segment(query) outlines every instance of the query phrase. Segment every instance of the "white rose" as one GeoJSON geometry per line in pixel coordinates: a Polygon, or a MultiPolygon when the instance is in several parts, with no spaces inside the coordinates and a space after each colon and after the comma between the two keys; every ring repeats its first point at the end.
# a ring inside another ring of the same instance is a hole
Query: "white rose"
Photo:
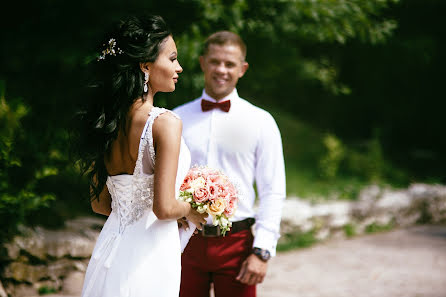
{"type": "Polygon", "coordinates": [[[190,187],[191,185],[191,189],[193,189],[193,193],[196,189],[201,188],[203,188],[204,187],[206,182],[204,178],[200,176],[201,177],[199,177],[191,182],[190,187]]]}
{"type": "Polygon", "coordinates": [[[220,218],[220,222],[222,227],[226,227],[228,225],[229,221],[223,216],[220,218]]]}
{"type": "Polygon", "coordinates": [[[201,205],[197,207],[197,212],[199,212],[201,214],[206,212],[207,206],[205,205],[201,205]]]}

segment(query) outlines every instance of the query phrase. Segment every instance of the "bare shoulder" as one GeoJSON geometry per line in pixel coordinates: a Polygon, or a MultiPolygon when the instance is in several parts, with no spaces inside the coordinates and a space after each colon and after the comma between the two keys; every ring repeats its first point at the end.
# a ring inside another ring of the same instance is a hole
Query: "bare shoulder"
{"type": "Polygon", "coordinates": [[[155,137],[161,135],[171,134],[176,136],[181,135],[182,127],[182,123],[181,119],[180,119],[170,112],[164,112],[156,118],[153,124],[152,130],[155,137]]]}
{"type": "Polygon", "coordinates": [[[148,117],[148,113],[137,112],[139,113],[134,113],[131,119],[128,128],[129,126],[129,131],[128,135],[130,136],[130,140],[133,141],[137,141],[139,144],[139,140],[141,136],[141,134],[146,124],[148,117]]]}
{"type": "Polygon", "coordinates": [[[130,154],[132,159],[136,160],[138,153],[141,136],[147,121],[149,112],[145,109],[141,109],[137,110],[133,110],[128,120],[127,127],[127,139],[129,146],[130,154]]]}
{"type": "Polygon", "coordinates": [[[148,114],[140,113],[137,114],[136,113],[132,119],[131,124],[133,130],[143,130],[146,123],[148,119],[148,114]]]}

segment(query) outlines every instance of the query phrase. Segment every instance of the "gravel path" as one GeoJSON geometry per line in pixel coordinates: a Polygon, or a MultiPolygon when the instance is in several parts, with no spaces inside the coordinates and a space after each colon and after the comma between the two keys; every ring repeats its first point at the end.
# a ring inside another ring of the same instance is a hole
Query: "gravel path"
{"type": "Polygon", "coordinates": [[[259,286],[259,297],[379,297],[446,297],[446,226],[418,226],[407,229],[402,229],[389,232],[359,237],[348,240],[331,241],[311,248],[283,253],[272,259],[268,275],[264,283],[259,286]]]}
{"type": "MultiPolygon", "coordinates": [[[[371,235],[356,237],[352,239],[331,241],[316,245],[310,248],[281,253],[271,260],[267,277],[263,284],[258,287],[258,297],[446,297],[446,225],[444,226],[420,226],[371,235]]],[[[49,297],[73,297],[81,294],[71,294],[45,295],[49,297]]],[[[79,281],[72,285],[80,287],[83,282],[79,281]]]]}

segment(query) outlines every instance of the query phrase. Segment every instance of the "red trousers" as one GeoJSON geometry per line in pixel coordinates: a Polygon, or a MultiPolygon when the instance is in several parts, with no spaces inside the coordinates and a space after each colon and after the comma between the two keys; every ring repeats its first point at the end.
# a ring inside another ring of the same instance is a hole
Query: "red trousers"
{"type": "Polygon", "coordinates": [[[251,286],[245,285],[236,280],[243,262],[250,254],[252,250],[253,236],[250,230],[244,230],[233,234],[228,232],[225,237],[204,237],[199,234],[192,236],[182,255],[182,269],[180,293],[180,297],[209,297],[210,284],[214,282],[214,289],[215,297],[256,297],[256,285],[251,286]]]}

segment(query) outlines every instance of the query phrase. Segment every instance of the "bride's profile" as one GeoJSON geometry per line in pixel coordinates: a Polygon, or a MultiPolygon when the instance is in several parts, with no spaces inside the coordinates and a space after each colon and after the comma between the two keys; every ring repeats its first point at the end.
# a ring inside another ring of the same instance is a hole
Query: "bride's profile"
{"type": "Polygon", "coordinates": [[[182,123],[176,114],[166,109],[154,107],[154,95],[158,92],[172,92],[182,70],[177,58],[177,49],[172,35],[161,16],[145,16],[141,17],[131,17],[118,23],[105,37],[97,58],[91,64],[87,101],[77,120],[79,127],[76,137],[77,158],[83,173],[87,175],[90,185],[91,206],[94,212],[108,216],[97,241],[86,272],[82,293],[83,297],[102,296],[126,296],[130,297],[155,296],[178,297],[181,269],[181,255],[177,219],[185,217],[197,226],[205,222],[205,216],[192,209],[190,204],[176,199],[179,188],[190,166],[190,154],[181,136],[182,123]]]}

